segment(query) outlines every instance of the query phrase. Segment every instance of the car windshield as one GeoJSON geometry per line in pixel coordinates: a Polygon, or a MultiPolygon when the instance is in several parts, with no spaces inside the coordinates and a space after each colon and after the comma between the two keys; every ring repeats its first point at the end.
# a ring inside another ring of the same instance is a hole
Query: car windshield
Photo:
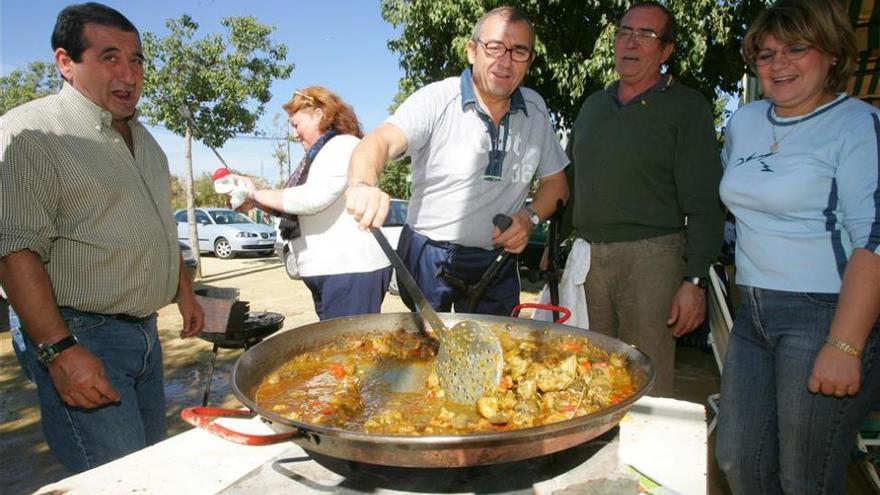
{"type": "Polygon", "coordinates": [[[216,210],[208,212],[216,224],[230,224],[253,223],[248,217],[240,213],[230,210],[216,210]]]}
{"type": "Polygon", "coordinates": [[[403,226],[406,222],[408,201],[391,201],[389,212],[384,223],[385,226],[403,226]]]}

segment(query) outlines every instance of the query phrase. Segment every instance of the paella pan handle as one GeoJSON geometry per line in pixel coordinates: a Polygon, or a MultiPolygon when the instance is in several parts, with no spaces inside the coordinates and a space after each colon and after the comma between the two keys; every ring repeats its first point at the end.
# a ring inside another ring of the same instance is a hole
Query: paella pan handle
{"type": "Polygon", "coordinates": [[[184,421],[207,431],[226,440],[239,444],[255,446],[260,445],[269,445],[289,440],[300,435],[299,429],[291,432],[267,435],[261,435],[241,433],[216,423],[214,419],[223,417],[249,418],[255,416],[254,412],[247,410],[206,407],[191,407],[181,410],[181,417],[184,421]]]}
{"type": "Polygon", "coordinates": [[[571,316],[571,312],[568,308],[564,307],[547,304],[533,303],[523,303],[514,307],[511,313],[511,317],[516,318],[522,309],[541,309],[553,312],[559,312],[563,315],[558,319],[553,322],[560,325],[561,324],[568,320],[571,316]]]}

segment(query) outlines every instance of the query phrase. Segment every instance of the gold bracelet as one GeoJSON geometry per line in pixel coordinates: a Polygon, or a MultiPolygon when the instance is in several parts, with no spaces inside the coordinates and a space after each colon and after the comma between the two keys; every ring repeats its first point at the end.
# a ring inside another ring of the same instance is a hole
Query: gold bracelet
{"type": "Polygon", "coordinates": [[[847,342],[831,335],[828,335],[825,341],[826,343],[847,354],[857,359],[860,359],[862,354],[862,350],[847,342]]]}

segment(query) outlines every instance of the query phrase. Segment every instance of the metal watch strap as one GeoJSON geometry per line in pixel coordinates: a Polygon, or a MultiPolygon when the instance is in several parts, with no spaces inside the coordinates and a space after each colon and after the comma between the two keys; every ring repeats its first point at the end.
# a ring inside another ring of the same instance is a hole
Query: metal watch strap
{"type": "Polygon", "coordinates": [[[78,342],[77,338],[73,335],[69,335],[52,344],[40,344],[36,346],[36,352],[38,360],[43,364],[46,365],[52,362],[63,351],[77,344],[78,342]]]}
{"type": "Polygon", "coordinates": [[[682,281],[688,282],[702,289],[706,289],[708,286],[708,282],[706,278],[700,277],[684,277],[682,281]]]}
{"type": "Polygon", "coordinates": [[[541,218],[535,210],[530,205],[526,205],[524,208],[529,215],[530,222],[532,223],[533,227],[537,227],[541,222],[541,218]]]}

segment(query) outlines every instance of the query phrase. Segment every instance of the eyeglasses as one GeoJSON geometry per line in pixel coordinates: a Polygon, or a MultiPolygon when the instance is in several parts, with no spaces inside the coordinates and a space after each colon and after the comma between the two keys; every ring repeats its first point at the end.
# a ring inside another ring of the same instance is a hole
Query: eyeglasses
{"type": "Polygon", "coordinates": [[[530,60],[532,56],[532,51],[529,49],[524,47],[518,46],[511,48],[506,47],[503,43],[495,41],[485,42],[481,40],[477,39],[475,40],[483,46],[488,56],[495,59],[501,58],[509,52],[510,52],[512,60],[516,62],[526,62],[530,60]]]}
{"type": "Polygon", "coordinates": [[[766,66],[772,63],[778,53],[781,53],[786,60],[791,61],[798,60],[806,56],[811,48],[809,45],[797,44],[795,45],[786,46],[779,50],[771,50],[769,49],[761,50],[754,56],[754,64],[757,66],[766,66]]]}
{"type": "Polygon", "coordinates": [[[648,29],[641,29],[637,30],[630,27],[621,26],[616,29],[615,36],[616,41],[627,41],[632,40],[639,44],[643,40],[652,41],[661,39],[662,36],[653,31],[648,29]]]}
{"type": "Polygon", "coordinates": [[[306,94],[299,90],[295,90],[294,92],[294,96],[299,96],[307,100],[312,103],[316,102],[315,101],[315,98],[306,94]]]}

